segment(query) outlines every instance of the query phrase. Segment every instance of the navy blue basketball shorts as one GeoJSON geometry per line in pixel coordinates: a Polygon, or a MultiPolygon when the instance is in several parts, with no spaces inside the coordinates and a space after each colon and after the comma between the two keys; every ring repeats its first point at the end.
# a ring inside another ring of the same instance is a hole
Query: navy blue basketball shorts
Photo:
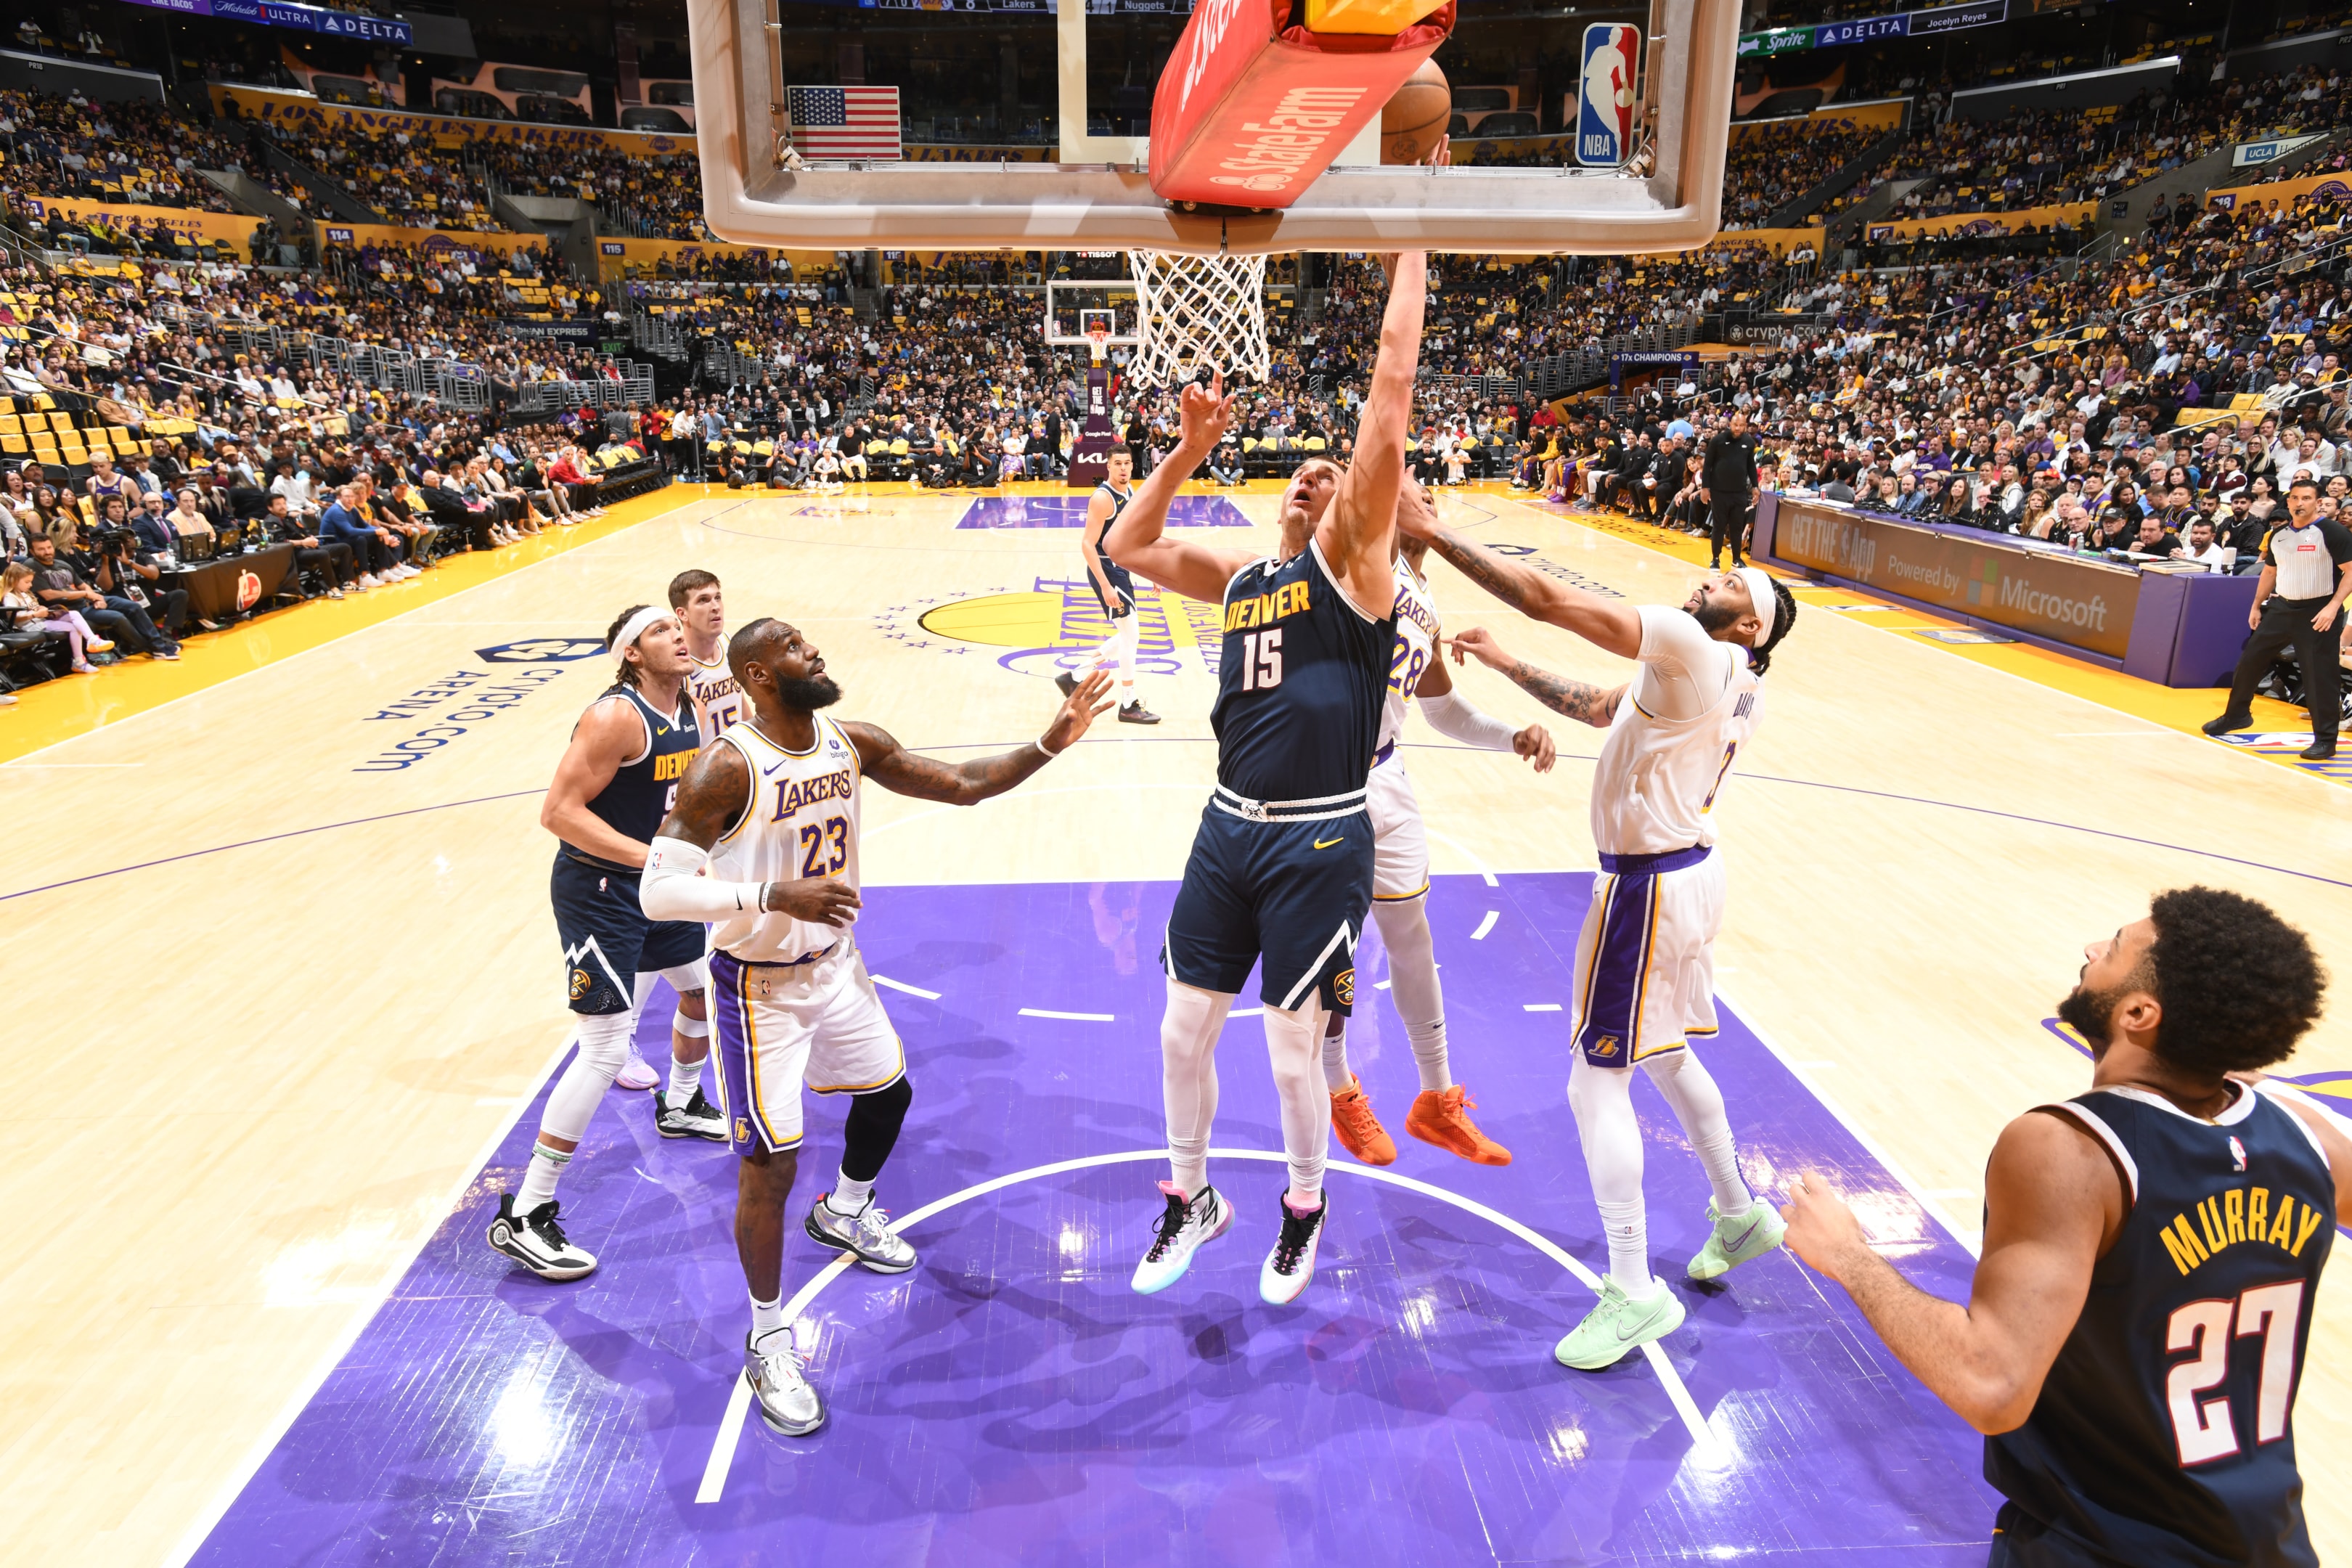
{"type": "Polygon", "coordinates": [[[1261,821],[1237,816],[1212,804],[1205,809],[1168,926],[1161,963],[1171,978],[1203,990],[1237,994],[1262,956],[1260,997],[1266,1005],[1288,1010],[1303,1006],[1309,991],[1319,992],[1324,1008],[1345,1017],[1351,1010],[1355,984],[1354,953],[1372,897],[1375,837],[1368,810],[1308,822],[1261,821]]]}
{"type": "Polygon", "coordinates": [[[639,874],[590,864],[567,852],[558,851],[551,878],[551,900],[563,953],[569,1006],[577,1014],[595,1016],[626,1012],[634,1004],[636,975],[693,963],[703,957],[707,929],[698,921],[652,921],[646,917],[639,903],[639,874]]]}
{"type": "Polygon", "coordinates": [[[1108,616],[1114,620],[1134,614],[1136,596],[1132,576],[1127,569],[1115,564],[1106,565],[1105,572],[1117,593],[1116,601],[1106,601],[1101,585],[1090,572],[1087,575],[1088,582],[1108,616]]]}

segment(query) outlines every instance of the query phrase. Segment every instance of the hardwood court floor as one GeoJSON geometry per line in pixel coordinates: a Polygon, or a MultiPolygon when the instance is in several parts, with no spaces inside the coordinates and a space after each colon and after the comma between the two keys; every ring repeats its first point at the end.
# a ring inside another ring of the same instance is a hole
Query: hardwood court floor
{"type": "MultiPolygon", "coordinates": [[[[848,694],[842,708],[921,749],[967,755],[1025,742],[1052,709],[1049,672],[1097,633],[1065,511],[1044,495],[971,514],[970,497],[754,498],[672,490],[666,513],[0,765],[0,806],[17,826],[0,890],[1,1058],[12,1071],[0,1203],[20,1221],[0,1281],[0,1495],[11,1561],[152,1564],[191,1552],[499,1149],[565,1040],[537,801],[574,717],[606,678],[582,642],[690,564],[726,580],[732,623],[773,613],[811,629],[848,694]]],[[[2200,879],[2263,896],[2308,928],[2338,976],[2352,975],[2352,829],[2343,789],[1828,607],[1852,596],[1807,594],[1813,605],[1777,662],[1764,729],[1722,806],[1732,886],[1720,984],[1741,1020],[1777,1046],[1800,1084],[1902,1175],[1951,1235],[1974,1237],[1985,1151],[2010,1115],[2083,1086],[2086,1064],[2047,1022],[2088,941],[2140,912],[2153,890],[2200,879]]],[[[1213,768],[1199,616],[1146,604],[1147,697],[1169,720],[1150,731],[1109,727],[1015,795],[967,812],[867,795],[866,875],[875,885],[1165,882],[1176,877],[1213,768]]],[[[1593,865],[1584,813],[1597,734],[1564,730],[1555,774],[1451,747],[1414,721],[1411,763],[1443,874],[1576,872],[1593,865]]],[[[1496,496],[1447,497],[1455,521],[1565,574],[1647,601],[1679,602],[1698,568],[1674,554],[1496,496]]],[[[2305,1473],[2318,1479],[2352,1464],[2352,1312],[2342,1283],[2323,1290],[2297,1415],[2305,1473]]],[[[1436,591],[1450,625],[1487,624],[1517,652],[1588,679],[1622,679],[1615,662],[1491,605],[1440,564],[1436,591]]],[[[2352,1076],[2352,1004],[2343,997],[2288,1072],[2352,1076]]],[[[2352,1552],[2352,1504],[2324,1484],[2308,1500],[2324,1559],[2352,1552]]],[[[1269,540],[1270,497],[1200,501],[1193,521],[1247,521],[1269,540]]],[[[1524,722],[1537,709],[1476,668],[1459,677],[1483,708],[1524,722]]],[[[1564,1209],[1556,1239],[1574,1249],[1591,1241],[1564,1209]]],[[[1556,1099],[1550,1135],[1573,1140],[1556,1099]]]]}

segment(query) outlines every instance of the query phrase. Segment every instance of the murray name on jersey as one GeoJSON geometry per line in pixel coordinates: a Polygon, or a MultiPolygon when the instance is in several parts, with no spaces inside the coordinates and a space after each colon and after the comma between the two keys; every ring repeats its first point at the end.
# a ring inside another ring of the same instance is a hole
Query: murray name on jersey
{"type": "Polygon", "coordinates": [[[1218,698],[1211,718],[1219,743],[1219,784],[1246,798],[1278,802],[1340,795],[1363,789],[1376,747],[1394,638],[1393,613],[1375,619],[1350,601],[1326,568],[1313,542],[1288,561],[1257,560],[1243,569],[1227,584],[1218,698]]]}
{"type": "Polygon", "coordinates": [[[2180,1275],[2189,1276],[2215,1257],[2241,1245],[2275,1249],[2298,1259],[2314,1236],[2327,1223],[2327,1216],[2306,1200],[2299,1204],[2294,1194],[2261,1184],[2225,1185],[2199,1199],[2191,1210],[2178,1213],[2158,1231],[2167,1254],[2180,1275]]]}

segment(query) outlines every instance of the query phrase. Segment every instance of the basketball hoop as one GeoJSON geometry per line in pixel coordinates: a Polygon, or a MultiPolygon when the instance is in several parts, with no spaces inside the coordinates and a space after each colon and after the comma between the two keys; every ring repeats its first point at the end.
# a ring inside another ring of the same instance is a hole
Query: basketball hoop
{"type": "Polygon", "coordinates": [[[1133,249],[1128,257],[1141,304],[1139,340],[1130,373],[1145,385],[1172,386],[1205,369],[1267,380],[1272,370],[1264,307],[1265,255],[1195,255],[1133,249]]]}
{"type": "Polygon", "coordinates": [[[1084,334],[1089,346],[1093,363],[1099,364],[1105,363],[1108,353],[1110,333],[1108,328],[1097,326],[1088,329],[1084,334]]]}

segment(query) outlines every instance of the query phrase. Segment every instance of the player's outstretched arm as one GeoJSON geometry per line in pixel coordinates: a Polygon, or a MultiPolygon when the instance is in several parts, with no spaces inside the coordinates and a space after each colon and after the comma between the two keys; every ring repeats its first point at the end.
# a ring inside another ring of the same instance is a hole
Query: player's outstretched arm
{"type": "Polygon", "coordinates": [[[1206,389],[1190,383],[1180,393],[1181,433],[1178,447],[1156,468],[1104,536],[1104,547],[1118,564],[1163,588],[1202,602],[1222,603],[1227,584],[1254,557],[1248,552],[1167,539],[1164,534],[1166,518],[1179,488],[1211,453],[1230,426],[1234,407],[1220,374],[1206,389]]]}
{"type": "Polygon", "coordinates": [[[1532,724],[1515,731],[1507,722],[1484,713],[1455,689],[1442,654],[1433,658],[1416,683],[1414,695],[1421,700],[1423,714],[1433,729],[1452,739],[1480,749],[1509,751],[1529,761],[1537,773],[1549,773],[1556,763],[1556,746],[1542,724],[1532,724]]]}
{"type": "Polygon", "coordinates": [[[1439,524],[1434,513],[1402,502],[1397,509],[1398,527],[1407,534],[1427,540],[1435,552],[1502,602],[1534,618],[1568,629],[1607,651],[1629,658],[1639,658],[1643,626],[1635,605],[1559,583],[1518,563],[1510,561],[1439,524]]]}
{"type": "Polygon", "coordinates": [[[1318,542],[1329,566],[1360,605],[1377,605],[1384,615],[1393,599],[1391,562],[1400,489],[1405,479],[1405,455],[1426,305],[1427,258],[1422,251],[1410,251],[1381,258],[1389,277],[1389,290],[1371,380],[1356,432],[1354,455],[1318,531],[1318,542]]]}
{"type": "Polygon", "coordinates": [[[1447,639],[1458,665],[1470,656],[1499,673],[1555,712],[1598,728],[1608,729],[1628,688],[1603,689],[1547,671],[1512,657],[1483,627],[1470,627],[1447,639]]]}
{"type": "Polygon", "coordinates": [[[886,788],[907,796],[967,806],[1010,791],[1084,735],[1094,720],[1112,705],[1106,698],[1113,683],[1108,672],[1096,670],[1081,682],[1057,710],[1053,721],[1040,740],[1012,752],[963,763],[952,763],[907,750],[878,726],[847,721],[841,726],[857,750],[865,774],[886,788]]]}
{"type": "Polygon", "coordinates": [[[2123,1187],[2108,1157],[2085,1131],[2056,1115],[2036,1111],[2019,1117],[2005,1129],[1988,1163],[1985,1240],[1967,1307],[1946,1301],[1915,1288],[1870,1247],[1857,1218],[1824,1177],[1809,1172],[1790,1183],[1788,1244],[1806,1263],[1842,1284],[1895,1356],[1956,1413],[1986,1436],[2014,1430],[2030,1416],[2050,1368],[2081,1313],[2096,1260],[2125,1218],[2123,1187]]]}
{"type": "Polygon", "coordinates": [[[544,798],[541,818],[542,826],[573,847],[620,866],[643,865],[648,846],[616,831],[586,805],[610,784],[620,768],[645,745],[645,725],[633,703],[617,698],[593,703],[580,719],[544,798]]]}
{"type": "Polygon", "coordinates": [[[816,923],[846,926],[862,901],[856,889],[826,877],[740,884],[709,878],[709,848],[745,815],[751,802],[752,779],[743,754],[732,743],[705,746],[680,783],[677,798],[650,847],[640,886],[640,908],[651,920],[717,922],[732,920],[749,910],[782,912],[816,923]]]}

